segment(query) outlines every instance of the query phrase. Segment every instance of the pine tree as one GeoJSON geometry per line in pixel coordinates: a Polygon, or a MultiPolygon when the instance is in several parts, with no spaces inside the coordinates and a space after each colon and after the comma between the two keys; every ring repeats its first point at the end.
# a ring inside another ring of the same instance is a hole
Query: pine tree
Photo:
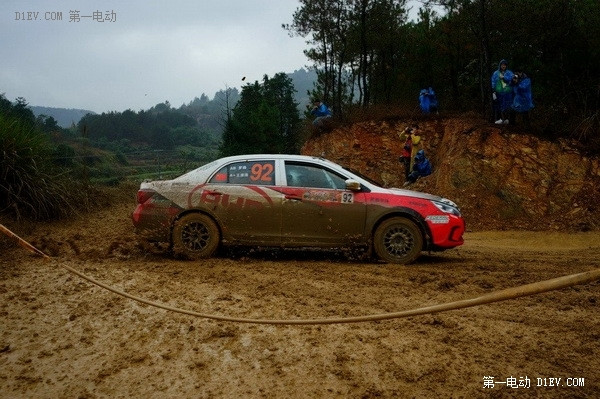
{"type": "Polygon", "coordinates": [[[278,73],[272,79],[265,75],[262,84],[257,81],[242,88],[241,97],[226,122],[220,151],[222,156],[250,153],[296,153],[299,147],[298,134],[300,119],[297,109],[298,105],[294,99],[294,88],[291,80],[283,73],[278,73]]]}

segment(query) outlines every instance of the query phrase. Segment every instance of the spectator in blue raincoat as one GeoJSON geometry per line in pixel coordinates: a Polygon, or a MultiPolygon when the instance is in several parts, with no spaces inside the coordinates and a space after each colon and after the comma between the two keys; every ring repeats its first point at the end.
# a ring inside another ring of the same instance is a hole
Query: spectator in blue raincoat
{"type": "Polygon", "coordinates": [[[513,101],[513,87],[511,86],[513,74],[513,72],[508,69],[508,62],[503,59],[500,62],[497,70],[492,74],[491,81],[495,124],[509,124],[509,114],[510,114],[513,101]]]}
{"type": "Polygon", "coordinates": [[[320,123],[323,120],[332,116],[332,113],[330,109],[320,100],[316,100],[315,99],[313,108],[310,113],[316,117],[313,121],[313,124],[316,125],[320,123]]]}
{"type": "Polygon", "coordinates": [[[424,150],[420,149],[414,159],[414,162],[411,173],[409,175],[407,180],[404,184],[404,186],[413,183],[418,179],[429,175],[432,173],[432,167],[430,162],[426,156],[424,150]]]}
{"type": "Polygon", "coordinates": [[[525,72],[518,70],[514,75],[512,79],[514,97],[513,99],[512,108],[517,114],[523,116],[521,118],[528,128],[530,126],[529,117],[529,112],[534,106],[532,97],[531,80],[525,72]]]}
{"type": "Polygon", "coordinates": [[[419,100],[421,110],[424,114],[428,114],[431,112],[437,112],[438,108],[438,101],[434,91],[430,86],[429,89],[423,89],[420,91],[419,100]]]}

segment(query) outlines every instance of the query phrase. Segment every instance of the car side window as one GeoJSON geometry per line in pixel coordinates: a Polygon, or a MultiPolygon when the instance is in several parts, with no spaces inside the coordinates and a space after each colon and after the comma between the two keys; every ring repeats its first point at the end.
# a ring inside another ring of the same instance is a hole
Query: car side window
{"type": "Polygon", "coordinates": [[[275,163],[271,160],[266,161],[237,162],[226,165],[222,168],[210,179],[209,183],[230,184],[255,185],[275,185],[275,163]]]}
{"type": "Polygon", "coordinates": [[[325,189],[345,189],[345,182],[346,178],[336,173],[317,165],[313,165],[301,163],[286,162],[285,166],[287,182],[287,186],[292,187],[327,188],[325,189]]]}

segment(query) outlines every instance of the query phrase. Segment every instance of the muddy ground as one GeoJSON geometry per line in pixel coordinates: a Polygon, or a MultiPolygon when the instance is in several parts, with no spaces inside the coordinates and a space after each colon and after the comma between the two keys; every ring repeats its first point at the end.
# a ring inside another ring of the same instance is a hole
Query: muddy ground
{"type": "Polygon", "coordinates": [[[579,233],[496,231],[468,231],[464,247],[437,254],[425,254],[411,266],[385,265],[348,257],[345,253],[237,251],[199,262],[177,261],[136,241],[129,218],[134,200],[67,222],[34,225],[9,223],[14,230],[53,257],[45,262],[0,237],[0,396],[4,398],[275,398],[371,397],[428,398],[599,398],[600,390],[600,318],[598,312],[599,282],[494,304],[410,318],[352,324],[280,326],[215,321],[166,311],[127,299],[92,284],[60,267],[65,264],[118,289],[158,302],[203,313],[244,318],[301,319],[347,317],[392,312],[478,296],[488,292],[593,269],[600,268],[600,232],[579,233]]]}

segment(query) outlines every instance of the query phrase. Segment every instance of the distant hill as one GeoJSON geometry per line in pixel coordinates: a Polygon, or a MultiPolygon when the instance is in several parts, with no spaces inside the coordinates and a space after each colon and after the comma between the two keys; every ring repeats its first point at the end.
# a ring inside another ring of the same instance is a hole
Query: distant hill
{"type": "Polygon", "coordinates": [[[91,114],[95,114],[95,112],[87,110],[79,109],[73,109],[57,108],[38,106],[29,106],[29,107],[37,118],[40,115],[44,115],[53,117],[57,121],[58,125],[64,128],[69,128],[73,123],[77,124],[82,117],[89,113],[91,114]]]}

